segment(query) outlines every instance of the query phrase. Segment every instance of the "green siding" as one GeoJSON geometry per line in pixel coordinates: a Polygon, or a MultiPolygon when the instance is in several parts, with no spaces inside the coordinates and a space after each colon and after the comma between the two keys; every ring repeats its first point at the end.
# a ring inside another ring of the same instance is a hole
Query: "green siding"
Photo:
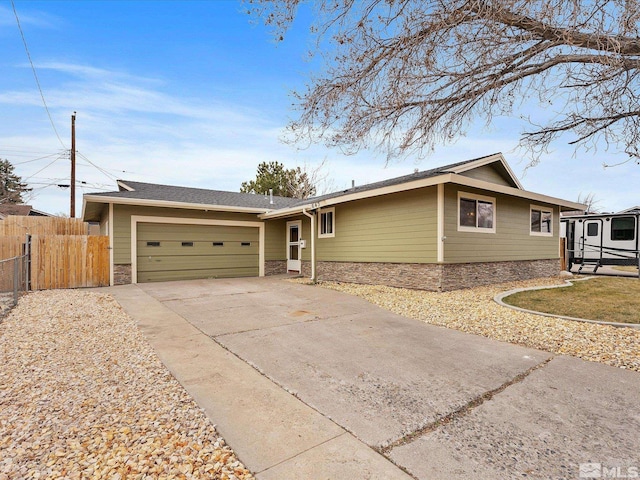
{"type": "Polygon", "coordinates": [[[214,219],[220,220],[249,221],[256,222],[260,221],[256,214],[248,214],[225,212],[207,212],[200,210],[176,209],[169,208],[147,207],[124,205],[114,205],[114,224],[113,226],[114,264],[131,264],[131,216],[136,215],[181,218],[214,219]]]}
{"type": "Polygon", "coordinates": [[[520,260],[554,259],[559,257],[559,218],[557,206],[540,204],[553,209],[553,236],[530,236],[530,208],[532,204],[541,205],[537,202],[511,197],[493,192],[452,185],[445,185],[445,225],[444,262],[451,263],[520,260]],[[465,192],[488,196],[496,198],[495,223],[497,233],[458,232],[457,228],[458,216],[458,190],[465,192]]]}
{"type": "Polygon", "coordinates": [[[307,247],[301,250],[301,259],[304,261],[310,261],[311,255],[311,234],[310,219],[305,216],[295,216],[290,218],[270,220],[266,221],[265,234],[265,260],[286,260],[287,256],[287,247],[286,243],[287,237],[287,222],[300,220],[302,223],[301,239],[306,240],[307,247]]]}
{"type": "Polygon", "coordinates": [[[259,233],[257,228],[251,227],[162,224],[141,222],[137,224],[137,269],[139,282],[230,277],[257,276],[259,272],[259,233]]]}
{"type": "Polygon", "coordinates": [[[388,195],[341,204],[335,206],[335,238],[317,238],[317,261],[376,262],[421,263],[435,262],[437,258],[436,242],[437,230],[437,191],[436,186],[422,189],[388,195]]]}
{"type": "Polygon", "coordinates": [[[493,166],[489,165],[484,166],[480,167],[461,173],[461,175],[476,179],[507,186],[513,186],[510,182],[505,179],[493,166]]]}

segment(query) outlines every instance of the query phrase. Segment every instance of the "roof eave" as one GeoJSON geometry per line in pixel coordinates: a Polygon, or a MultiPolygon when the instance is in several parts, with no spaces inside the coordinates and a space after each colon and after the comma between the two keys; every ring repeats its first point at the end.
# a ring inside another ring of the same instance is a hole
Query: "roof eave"
{"type": "Polygon", "coordinates": [[[518,189],[524,190],[524,188],[502,154],[503,153],[497,153],[492,155],[452,168],[451,172],[458,174],[472,170],[476,168],[491,164],[497,161],[501,163],[507,173],[518,189]]]}
{"type": "Polygon", "coordinates": [[[527,191],[522,189],[495,184],[488,182],[461,175],[452,174],[451,182],[460,185],[487,190],[540,202],[559,206],[561,211],[572,210],[586,210],[586,205],[550,196],[527,191]]]}
{"type": "Polygon", "coordinates": [[[268,212],[271,210],[266,208],[232,206],[228,205],[208,204],[146,199],[141,199],[122,197],[111,197],[103,195],[94,195],[88,194],[83,196],[83,215],[87,202],[110,204],[108,203],[143,206],[189,209],[211,211],[218,211],[242,213],[250,213],[259,214],[268,212]]]}

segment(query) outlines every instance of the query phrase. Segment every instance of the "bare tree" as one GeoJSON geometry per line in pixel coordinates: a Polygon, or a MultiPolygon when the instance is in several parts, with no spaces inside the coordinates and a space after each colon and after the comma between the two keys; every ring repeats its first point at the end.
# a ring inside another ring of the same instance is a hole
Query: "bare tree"
{"type": "Polygon", "coordinates": [[[584,194],[580,192],[576,201],[578,203],[586,205],[586,213],[600,213],[600,207],[601,201],[596,197],[595,193],[591,192],[584,194]]]}
{"type": "MultiPolygon", "coordinates": [[[[379,146],[391,157],[433,149],[437,144],[453,142],[464,133],[472,120],[479,118],[488,125],[497,115],[514,115],[532,101],[548,112],[549,124],[530,119],[531,130],[523,133],[520,143],[538,155],[565,133],[574,148],[593,148],[601,141],[628,154],[635,161],[639,160],[640,114],[638,73],[640,65],[640,0],[319,0],[314,4],[316,22],[312,29],[316,39],[316,50],[324,56],[324,71],[312,78],[305,91],[295,93],[300,114],[290,125],[294,141],[320,141],[352,152],[366,146],[379,146]]],[[[249,10],[274,28],[275,39],[282,40],[303,0],[249,0],[249,10]]]]}

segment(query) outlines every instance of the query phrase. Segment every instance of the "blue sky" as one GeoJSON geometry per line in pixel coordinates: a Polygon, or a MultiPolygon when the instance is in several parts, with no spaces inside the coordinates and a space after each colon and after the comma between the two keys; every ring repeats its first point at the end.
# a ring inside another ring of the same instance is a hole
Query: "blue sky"
{"type": "Polygon", "coordinates": [[[303,87],[309,76],[321,66],[307,57],[309,12],[304,12],[284,41],[276,44],[265,27],[254,23],[237,1],[14,1],[22,27],[60,143],[44,109],[9,0],[0,0],[0,158],[11,160],[18,174],[34,187],[33,206],[50,213],[69,212],[69,191],[56,186],[69,182],[70,116],[77,111],[76,130],[78,157],[77,180],[84,183],[77,190],[77,215],[81,213],[82,193],[115,189],[115,178],[234,191],[238,191],[242,182],[254,178],[257,165],[263,161],[281,160],[288,168],[298,166],[312,168],[325,160],[330,189],[367,183],[441,165],[502,151],[526,189],[575,201],[580,193],[595,193],[603,210],[614,211],[640,204],[640,167],[633,162],[619,167],[603,169],[602,164],[626,160],[613,149],[577,153],[561,143],[523,176],[529,158],[516,149],[519,133],[526,127],[516,119],[497,119],[489,129],[474,124],[467,135],[423,158],[412,157],[385,166],[385,154],[368,150],[351,157],[319,145],[301,150],[280,142],[284,127],[292,116],[290,90],[303,87]]]}

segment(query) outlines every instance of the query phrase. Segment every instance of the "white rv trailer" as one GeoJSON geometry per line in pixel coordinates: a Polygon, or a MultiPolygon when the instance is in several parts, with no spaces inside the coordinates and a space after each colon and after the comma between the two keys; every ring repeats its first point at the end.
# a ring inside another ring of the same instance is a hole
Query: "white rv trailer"
{"type": "Polygon", "coordinates": [[[567,265],[569,270],[575,264],[580,264],[580,270],[585,265],[594,265],[594,273],[601,265],[639,265],[640,217],[640,208],[636,207],[619,213],[603,214],[590,214],[571,216],[561,218],[561,235],[567,238],[567,265]]]}

